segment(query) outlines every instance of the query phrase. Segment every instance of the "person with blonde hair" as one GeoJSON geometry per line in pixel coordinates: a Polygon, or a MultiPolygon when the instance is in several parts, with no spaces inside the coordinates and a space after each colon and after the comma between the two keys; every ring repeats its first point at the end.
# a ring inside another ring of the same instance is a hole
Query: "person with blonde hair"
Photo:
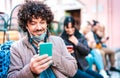
{"type": "MultiPolygon", "coordinates": [[[[108,72],[107,63],[107,58],[106,57],[107,55],[110,61],[111,67],[110,66],[110,71],[113,71],[120,72],[120,70],[115,67],[115,52],[111,49],[105,44],[106,42],[107,40],[108,42],[109,37],[106,37],[105,34],[105,27],[103,25],[99,24],[97,25],[96,23],[92,28],[93,30],[94,38],[96,42],[97,46],[95,47],[99,49],[101,53],[103,58],[104,66],[105,70],[108,72]]],[[[108,73],[108,74],[109,74],[110,73],[108,73]]]]}
{"type": "Polygon", "coordinates": [[[88,44],[88,45],[90,48],[90,53],[86,58],[89,64],[91,69],[92,69],[94,63],[96,67],[98,72],[105,78],[108,78],[109,77],[105,71],[104,69],[104,65],[103,61],[102,56],[99,49],[96,48],[96,43],[94,39],[94,34],[93,36],[92,28],[91,24],[89,24],[83,28],[82,32],[87,40],[88,44]]]}

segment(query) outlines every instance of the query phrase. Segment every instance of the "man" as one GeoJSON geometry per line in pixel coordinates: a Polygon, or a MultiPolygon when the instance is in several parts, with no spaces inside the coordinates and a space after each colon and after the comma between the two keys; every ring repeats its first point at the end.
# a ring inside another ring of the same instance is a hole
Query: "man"
{"type": "Polygon", "coordinates": [[[21,6],[18,13],[18,21],[19,25],[25,33],[26,32],[27,32],[27,36],[16,42],[11,46],[11,55],[10,59],[11,63],[9,67],[8,76],[6,77],[11,78],[33,78],[37,77],[38,78],[40,75],[40,78],[55,78],[55,77],[59,78],[73,77],[77,71],[77,67],[75,59],[69,54],[63,40],[59,37],[49,35],[48,28],[50,24],[53,20],[53,15],[49,7],[41,2],[35,1],[29,1],[21,6]],[[53,47],[52,50],[52,54],[53,52],[52,58],[46,54],[44,55],[38,55],[38,48],[37,48],[39,43],[43,43],[45,42],[52,42],[53,47]],[[49,72],[49,71],[53,73],[51,75],[49,72]],[[43,72],[48,72],[47,74],[45,73],[43,72]],[[52,76],[54,76],[54,77],[49,77],[52,76]],[[49,76],[48,74],[50,74],[50,76],[49,76]],[[55,74],[55,76],[53,75],[55,74]],[[46,76],[48,75],[48,77],[46,76]]]}

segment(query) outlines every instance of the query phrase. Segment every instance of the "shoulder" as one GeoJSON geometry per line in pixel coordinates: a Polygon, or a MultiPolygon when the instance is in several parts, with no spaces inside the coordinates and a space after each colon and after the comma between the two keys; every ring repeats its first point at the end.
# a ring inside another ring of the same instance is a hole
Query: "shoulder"
{"type": "Polygon", "coordinates": [[[23,45],[24,46],[27,42],[28,44],[27,37],[25,37],[19,40],[14,42],[11,46],[12,47],[18,48],[21,47],[21,49],[23,45]]]}
{"type": "Polygon", "coordinates": [[[93,35],[94,37],[93,32],[89,31],[91,32],[88,32],[85,36],[85,37],[89,37],[88,38],[92,36],[93,38],[93,35]]]}
{"type": "Polygon", "coordinates": [[[49,38],[50,42],[51,40],[54,41],[61,41],[63,39],[61,37],[57,36],[50,36],[49,38]]]}
{"type": "Polygon", "coordinates": [[[50,39],[48,40],[54,44],[59,45],[57,44],[61,45],[59,44],[63,45],[64,43],[63,39],[61,37],[57,36],[51,36],[48,38],[50,39]]]}
{"type": "Polygon", "coordinates": [[[11,46],[12,47],[16,47],[20,45],[21,41],[22,40],[17,40],[19,41],[15,41],[11,46]]]}

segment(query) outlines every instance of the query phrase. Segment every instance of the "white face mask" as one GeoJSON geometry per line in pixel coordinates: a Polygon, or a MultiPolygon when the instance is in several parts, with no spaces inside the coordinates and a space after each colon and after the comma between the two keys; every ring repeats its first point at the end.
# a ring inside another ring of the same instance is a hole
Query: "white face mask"
{"type": "Polygon", "coordinates": [[[44,41],[45,35],[46,37],[46,32],[44,33],[39,36],[35,36],[31,34],[30,35],[33,41],[35,41],[37,43],[41,42],[39,41],[44,41]]]}

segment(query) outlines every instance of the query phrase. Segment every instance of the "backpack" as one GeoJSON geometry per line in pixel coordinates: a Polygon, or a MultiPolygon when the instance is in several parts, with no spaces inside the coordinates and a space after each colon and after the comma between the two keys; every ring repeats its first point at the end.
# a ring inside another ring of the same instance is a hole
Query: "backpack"
{"type": "Polygon", "coordinates": [[[9,68],[10,60],[10,50],[11,44],[14,42],[12,41],[8,41],[2,44],[0,44],[0,78],[7,78],[7,73],[9,68]]]}

